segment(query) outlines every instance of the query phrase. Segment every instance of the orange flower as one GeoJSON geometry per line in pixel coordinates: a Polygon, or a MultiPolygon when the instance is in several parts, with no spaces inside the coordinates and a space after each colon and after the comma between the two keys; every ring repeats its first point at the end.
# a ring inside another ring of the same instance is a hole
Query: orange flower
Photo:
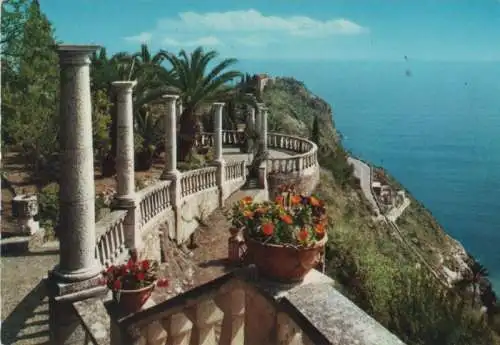
{"type": "Polygon", "coordinates": [[[253,199],[251,196],[247,196],[242,199],[243,204],[248,204],[252,203],[253,199]]]}
{"type": "Polygon", "coordinates": [[[246,209],[243,213],[244,217],[247,218],[252,219],[254,216],[254,212],[247,210],[246,209]]]}
{"type": "Polygon", "coordinates": [[[289,225],[293,224],[293,219],[290,215],[286,214],[285,215],[281,215],[280,218],[283,222],[289,225]]]}
{"type": "Polygon", "coordinates": [[[265,207],[260,207],[255,210],[256,213],[264,214],[269,210],[265,207]]]}
{"type": "Polygon", "coordinates": [[[282,205],[284,202],[284,196],[280,195],[279,195],[275,198],[275,202],[278,204],[282,205]]]}
{"type": "Polygon", "coordinates": [[[321,204],[319,200],[313,196],[311,196],[309,200],[310,204],[313,206],[320,206],[321,204]]]}
{"type": "Polygon", "coordinates": [[[298,240],[301,242],[306,242],[309,236],[309,231],[308,233],[307,229],[303,229],[299,231],[298,236],[298,240]]]}
{"type": "Polygon", "coordinates": [[[297,205],[301,203],[302,199],[301,196],[297,195],[293,195],[291,198],[291,202],[293,205],[297,205]]]}
{"type": "Polygon", "coordinates": [[[274,230],[274,224],[270,222],[269,222],[262,225],[262,229],[263,233],[267,236],[271,236],[273,234],[274,230]]]}
{"type": "Polygon", "coordinates": [[[320,223],[316,225],[315,230],[316,234],[321,238],[324,236],[325,232],[325,227],[324,223],[320,223]]]}

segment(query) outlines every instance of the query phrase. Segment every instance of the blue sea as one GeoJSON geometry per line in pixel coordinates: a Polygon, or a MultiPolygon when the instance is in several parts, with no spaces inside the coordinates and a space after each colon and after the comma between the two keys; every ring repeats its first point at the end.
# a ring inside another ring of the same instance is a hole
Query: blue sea
{"type": "Polygon", "coordinates": [[[311,91],[323,98],[332,105],[336,126],[343,135],[345,147],[355,154],[377,165],[382,165],[428,208],[450,235],[458,240],[488,269],[496,290],[500,293],[500,62],[438,62],[404,61],[396,62],[328,61],[240,61],[240,68],[251,73],[268,73],[274,76],[292,76],[304,82],[311,91]]]}

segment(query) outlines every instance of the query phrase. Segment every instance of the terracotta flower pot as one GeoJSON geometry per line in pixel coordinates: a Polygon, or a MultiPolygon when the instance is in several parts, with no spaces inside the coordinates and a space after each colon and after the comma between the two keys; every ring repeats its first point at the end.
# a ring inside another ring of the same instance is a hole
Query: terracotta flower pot
{"type": "Polygon", "coordinates": [[[113,292],[114,299],[123,310],[127,312],[132,313],[138,312],[150,297],[153,290],[155,286],[155,281],[149,285],[143,288],[135,290],[118,290],[117,292],[113,292]]]}
{"type": "Polygon", "coordinates": [[[307,273],[317,266],[321,259],[321,253],[323,252],[327,239],[326,235],[311,247],[303,248],[282,245],[266,244],[248,237],[245,232],[245,240],[250,261],[257,266],[259,273],[271,279],[276,281],[293,283],[302,281],[307,273]]]}

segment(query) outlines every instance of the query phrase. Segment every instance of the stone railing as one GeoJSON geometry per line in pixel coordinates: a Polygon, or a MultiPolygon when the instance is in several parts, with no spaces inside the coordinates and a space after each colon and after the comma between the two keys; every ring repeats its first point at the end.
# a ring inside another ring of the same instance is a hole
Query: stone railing
{"type": "Polygon", "coordinates": [[[316,344],[404,345],[400,340],[334,288],[334,282],[328,277],[314,270],[307,275],[302,284],[286,285],[271,282],[259,278],[254,269],[248,268],[238,271],[234,271],[164,302],[128,316],[122,316],[116,306],[111,302],[104,302],[107,308],[96,308],[93,304],[103,303],[95,300],[86,307],[76,308],[81,315],[92,315],[85,309],[99,310],[107,315],[82,318],[85,328],[93,339],[93,329],[97,329],[96,320],[109,318],[105,323],[116,325],[116,330],[107,333],[106,344],[146,344],[150,345],[169,344],[281,344],[311,345],[316,344]]]}
{"type": "Polygon", "coordinates": [[[245,178],[246,172],[246,162],[244,161],[232,161],[234,162],[230,162],[226,163],[225,168],[225,177],[226,181],[230,181],[238,179],[245,178]]]}
{"type": "Polygon", "coordinates": [[[96,224],[96,256],[103,266],[108,266],[113,264],[117,261],[124,255],[126,255],[126,247],[124,222],[127,212],[124,210],[115,210],[107,215],[98,222],[96,224]]]}
{"type": "MultiPolygon", "coordinates": [[[[312,168],[316,168],[318,164],[317,154],[318,150],[317,145],[311,141],[303,138],[294,136],[277,133],[268,133],[267,138],[268,148],[279,150],[289,151],[289,156],[280,158],[268,158],[266,164],[268,174],[279,173],[297,173],[312,168]]],[[[234,130],[222,131],[223,145],[241,145],[242,133],[234,130]]],[[[201,133],[197,139],[196,146],[211,146],[214,144],[213,133],[201,133]]]]}
{"type": "Polygon", "coordinates": [[[165,210],[171,207],[170,196],[170,189],[171,181],[160,181],[137,192],[137,198],[139,210],[139,220],[137,224],[139,230],[156,216],[165,210]]]}
{"type": "Polygon", "coordinates": [[[184,198],[188,196],[207,189],[212,188],[217,186],[217,174],[216,176],[217,168],[215,167],[205,167],[198,169],[189,171],[182,173],[180,182],[181,186],[181,198],[184,198]]]}
{"type": "Polygon", "coordinates": [[[267,174],[280,173],[292,173],[301,172],[310,168],[318,166],[317,155],[318,148],[316,144],[306,139],[298,137],[276,133],[269,133],[267,138],[268,142],[268,147],[273,149],[289,151],[291,153],[289,157],[277,158],[267,158],[267,174]]]}

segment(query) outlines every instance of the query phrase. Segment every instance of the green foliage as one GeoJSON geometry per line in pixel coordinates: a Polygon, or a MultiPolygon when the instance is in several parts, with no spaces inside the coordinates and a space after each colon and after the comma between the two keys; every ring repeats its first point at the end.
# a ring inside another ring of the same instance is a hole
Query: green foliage
{"type": "Polygon", "coordinates": [[[229,83],[235,79],[242,76],[242,73],[236,70],[227,70],[238,61],[235,59],[224,59],[209,70],[209,64],[215,60],[218,56],[217,51],[211,51],[205,52],[202,47],[199,47],[189,54],[183,50],[177,55],[167,53],[166,58],[173,68],[173,73],[167,77],[169,85],[179,94],[184,108],[180,121],[179,138],[179,150],[178,159],[182,161],[186,160],[193,146],[195,135],[200,126],[199,112],[202,106],[215,101],[221,101],[227,98],[233,88],[229,83]]]}
{"type": "Polygon", "coordinates": [[[111,104],[109,101],[107,94],[105,90],[94,90],[92,94],[93,104],[92,102],[93,111],[92,109],[93,131],[93,143],[94,155],[97,160],[100,161],[107,155],[111,147],[111,141],[109,135],[109,128],[111,124],[111,117],[110,112],[111,104]]]}
{"type": "MultiPolygon", "coordinates": [[[[4,74],[2,80],[2,113],[3,117],[2,136],[7,143],[22,146],[22,154],[28,168],[38,179],[47,180],[53,179],[56,172],[54,154],[58,152],[57,135],[58,131],[57,114],[58,74],[58,60],[54,47],[55,43],[50,22],[40,10],[38,4],[35,0],[26,8],[26,12],[22,14],[18,13],[14,17],[18,20],[25,17],[24,22],[18,21],[15,25],[22,25],[21,34],[13,36],[12,40],[5,47],[6,51],[2,58],[2,62],[8,62],[1,67],[4,74]]],[[[2,17],[2,26],[14,25],[10,23],[5,23],[2,17]]]]}
{"type": "Polygon", "coordinates": [[[39,213],[38,215],[41,227],[43,227],[48,233],[53,234],[55,228],[58,221],[59,213],[59,184],[53,183],[42,188],[38,193],[39,213]]]}
{"type": "Polygon", "coordinates": [[[311,135],[311,140],[317,144],[320,144],[320,137],[321,133],[320,132],[319,117],[317,116],[315,116],[313,122],[312,130],[311,135]]]}

